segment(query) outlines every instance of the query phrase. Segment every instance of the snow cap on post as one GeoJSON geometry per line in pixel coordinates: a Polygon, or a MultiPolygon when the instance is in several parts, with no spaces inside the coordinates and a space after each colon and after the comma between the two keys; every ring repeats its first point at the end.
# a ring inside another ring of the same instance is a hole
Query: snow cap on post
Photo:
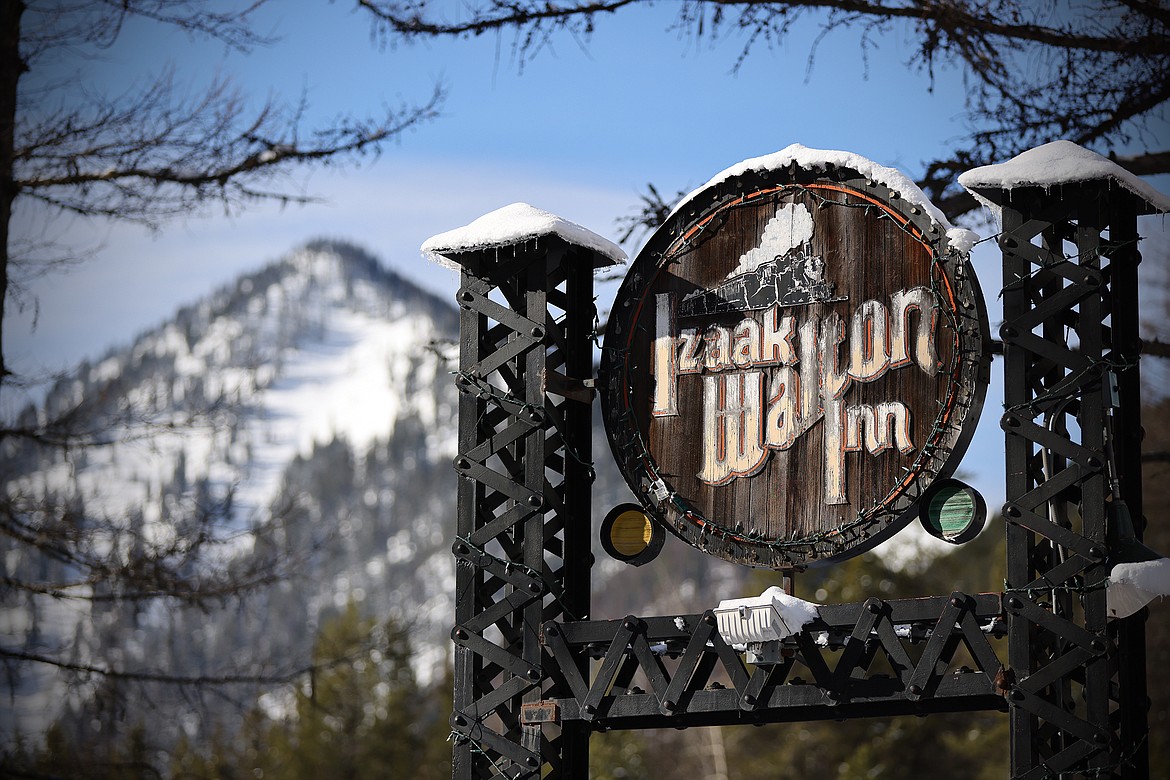
{"type": "Polygon", "coordinates": [[[614,243],[583,227],[556,215],[525,203],[514,203],[484,215],[467,225],[433,236],[423,243],[420,249],[424,256],[445,267],[460,269],[460,255],[488,250],[496,250],[550,237],[556,237],[570,245],[585,249],[592,254],[594,269],[625,263],[627,259],[626,253],[614,243]]]}
{"type": "Polygon", "coordinates": [[[1170,197],[1158,191],[1137,176],[1106,157],[1066,140],[1059,140],[1028,150],[1005,162],[976,168],[965,172],[958,177],[958,182],[982,202],[994,210],[1006,200],[1010,200],[1013,189],[1038,188],[1046,191],[1054,187],[1102,182],[1111,187],[1116,186],[1134,196],[1139,206],[1138,215],[1170,212],[1170,197]]]}

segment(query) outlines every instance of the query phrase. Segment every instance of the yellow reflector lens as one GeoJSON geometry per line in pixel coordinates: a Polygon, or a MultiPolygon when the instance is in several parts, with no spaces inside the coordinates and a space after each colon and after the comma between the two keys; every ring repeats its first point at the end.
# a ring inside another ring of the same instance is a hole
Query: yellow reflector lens
{"type": "Polygon", "coordinates": [[[640,511],[628,510],[619,514],[614,520],[609,530],[609,539],[614,549],[622,556],[636,556],[645,550],[650,543],[652,530],[650,519],[640,511]]]}
{"type": "Polygon", "coordinates": [[[663,547],[665,532],[640,505],[629,503],[616,505],[603,519],[600,529],[600,541],[606,553],[613,558],[634,566],[640,566],[655,559],[663,547]]]}

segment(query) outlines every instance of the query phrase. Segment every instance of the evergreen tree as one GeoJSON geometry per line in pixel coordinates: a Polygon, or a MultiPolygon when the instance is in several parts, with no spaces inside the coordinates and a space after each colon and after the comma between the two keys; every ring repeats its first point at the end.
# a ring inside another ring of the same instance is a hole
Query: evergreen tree
{"type": "Polygon", "coordinates": [[[449,676],[432,687],[420,686],[411,667],[412,650],[407,631],[392,621],[381,623],[362,616],[352,600],[340,614],[325,622],[314,644],[313,659],[316,671],[285,700],[270,696],[248,714],[235,738],[218,732],[208,751],[199,751],[187,740],[175,751],[171,769],[174,778],[207,778],[262,777],[268,780],[315,780],[325,778],[407,777],[434,780],[451,776],[447,721],[451,692],[449,676]]]}

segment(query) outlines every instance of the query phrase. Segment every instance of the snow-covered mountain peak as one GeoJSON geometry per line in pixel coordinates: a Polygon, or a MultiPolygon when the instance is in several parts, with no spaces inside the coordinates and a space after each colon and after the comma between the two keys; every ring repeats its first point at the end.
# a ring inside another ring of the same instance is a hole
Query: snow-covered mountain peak
{"type": "MultiPolygon", "coordinates": [[[[79,444],[59,449],[9,437],[0,446],[4,497],[10,505],[60,507],[88,527],[85,551],[115,570],[136,556],[173,555],[185,545],[183,528],[198,527],[207,558],[245,571],[272,558],[300,561],[296,587],[283,587],[263,596],[280,620],[246,629],[252,650],[288,660],[306,653],[318,614],[350,599],[371,601],[379,614],[421,614],[436,649],[449,619],[452,565],[445,533],[453,509],[450,461],[456,450],[456,395],[444,346],[458,335],[455,308],[384,268],[366,252],[344,243],[320,241],[308,244],[178,311],[174,317],[58,381],[42,405],[22,415],[65,432],[79,444]]],[[[83,565],[39,559],[12,538],[0,538],[2,572],[13,581],[57,583],[47,591],[10,591],[0,605],[5,614],[30,616],[29,620],[0,622],[0,642],[30,652],[100,659],[110,647],[125,652],[121,638],[144,625],[132,600],[127,611],[94,608],[89,600],[102,585],[83,565]]],[[[110,662],[167,658],[170,664],[240,650],[226,645],[230,615],[154,615],[144,623],[159,628],[138,651],[110,662]],[[183,632],[161,628],[166,621],[198,621],[219,647],[187,648],[172,641],[183,632]]],[[[46,673],[23,679],[15,718],[28,724],[47,716],[59,683],[46,673]]],[[[54,522],[51,509],[30,518],[29,523],[54,522]]],[[[0,716],[0,729],[14,725],[0,716]]]]}
{"type": "Polygon", "coordinates": [[[440,404],[431,388],[448,380],[448,369],[432,343],[453,337],[456,321],[452,308],[380,266],[370,255],[344,243],[318,241],[307,245],[178,312],[173,319],[139,336],[130,347],[111,351],[93,366],[82,364],[75,377],[58,384],[40,412],[48,420],[81,404],[102,415],[131,412],[140,435],[123,434],[121,446],[89,456],[82,491],[113,515],[144,504],[146,496],[124,485],[145,478],[158,489],[173,478],[187,483],[208,478],[222,491],[235,490],[234,507],[241,520],[254,520],[275,496],[284,469],[296,456],[307,457],[314,447],[341,438],[359,450],[391,435],[398,420],[412,417],[433,433],[427,449],[449,458],[455,441],[446,433],[455,408],[440,404]],[[229,410],[234,419],[228,427],[182,425],[184,432],[168,435],[158,427],[183,423],[210,410],[229,410]]]}

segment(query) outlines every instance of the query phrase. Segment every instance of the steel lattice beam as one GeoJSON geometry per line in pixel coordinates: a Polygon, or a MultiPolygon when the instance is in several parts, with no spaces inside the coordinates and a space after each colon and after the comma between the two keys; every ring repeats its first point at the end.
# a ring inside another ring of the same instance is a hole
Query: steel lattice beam
{"type": "Polygon", "coordinates": [[[820,617],[782,645],[782,662],[748,668],[741,655],[719,636],[714,613],[573,623],[545,622],[542,635],[568,697],[550,700],[526,713],[526,721],[584,722],[607,729],[729,725],[1005,708],[1000,661],[987,638],[1003,629],[1000,594],[968,595],[956,592],[947,597],[821,606],[820,617]],[[582,659],[595,658],[601,662],[591,680],[580,673],[582,659]]]}
{"type": "Polygon", "coordinates": [[[589,559],[566,553],[589,549],[589,523],[571,522],[569,517],[589,516],[591,470],[590,391],[593,316],[592,281],[595,254],[551,236],[513,246],[452,255],[463,269],[458,297],[461,313],[459,454],[453,463],[459,476],[456,556],[455,699],[451,723],[455,737],[454,777],[584,777],[588,762],[588,729],[570,727],[554,730],[520,722],[523,705],[544,699],[552,690],[537,629],[547,619],[582,620],[589,615],[589,559]]]}
{"type": "Polygon", "coordinates": [[[1140,518],[1140,417],[1136,288],[1138,199],[1101,181],[1050,193],[1036,188],[982,193],[1003,206],[1004,323],[1001,328],[1005,361],[1006,503],[1003,511],[1008,524],[1008,578],[1004,602],[1010,617],[1009,664],[1016,680],[1011,692],[1011,762],[1013,778],[1043,778],[1065,773],[1071,776],[1147,777],[1143,616],[1108,622],[1105,589],[1116,541],[1119,515],[1126,508],[1140,518]]]}

